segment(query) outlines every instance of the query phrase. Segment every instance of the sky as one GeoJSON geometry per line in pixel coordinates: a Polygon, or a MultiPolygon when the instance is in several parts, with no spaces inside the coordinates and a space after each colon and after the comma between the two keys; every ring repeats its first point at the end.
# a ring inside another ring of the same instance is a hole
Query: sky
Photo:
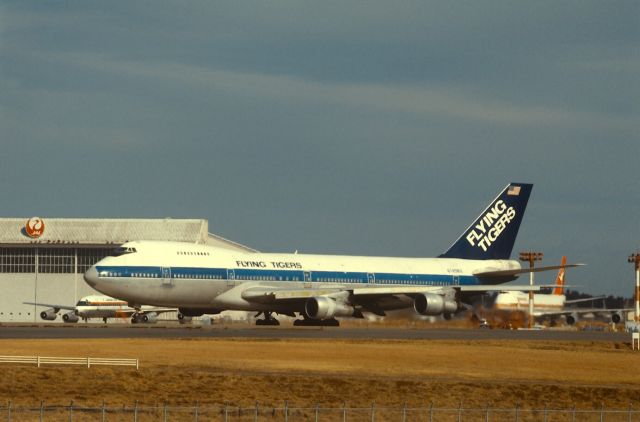
{"type": "MultiPolygon", "coordinates": [[[[640,249],[640,185],[638,177],[640,154],[640,2],[634,1],[341,1],[137,1],[108,2],[83,0],[59,2],[20,1],[0,3],[0,187],[3,217],[206,218],[211,232],[263,251],[426,257],[442,254],[509,181],[535,184],[514,250],[543,251],[545,265],[557,265],[562,255],[588,265],[568,272],[567,283],[586,293],[633,296],[634,272],[626,257],[640,249]]],[[[540,282],[553,282],[554,272],[536,277],[540,282]]]]}

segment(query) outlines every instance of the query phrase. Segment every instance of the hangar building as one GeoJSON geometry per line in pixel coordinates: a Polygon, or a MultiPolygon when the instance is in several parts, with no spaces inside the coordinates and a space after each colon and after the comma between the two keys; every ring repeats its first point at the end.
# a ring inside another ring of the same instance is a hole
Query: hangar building
{"type": "MultiPolygon", "coordinates": [[[[250,252],[250,249],[208,232],[208,221],[204,219],[104,219],[76,218],[34,218],[0,218],[0,322],[40,322],[39,313],[46,308],[23,304],[23,302],[33,302],[74,306],[81,297],[93,294],[100,294],[88,286],[83,279],[83,273],[97,261],[110,254],[115,247],[128,241],[139,240],[160,240],[179,241],[213,245],[250,252]]],[[[54,321],[62,322],[60,316],[54,321]]]]}

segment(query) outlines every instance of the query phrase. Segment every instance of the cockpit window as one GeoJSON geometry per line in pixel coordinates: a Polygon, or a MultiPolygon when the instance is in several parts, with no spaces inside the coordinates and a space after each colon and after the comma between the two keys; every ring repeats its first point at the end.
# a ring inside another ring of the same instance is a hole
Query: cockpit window
{"type": "Polygon", "coordinates": [[[88,306],[89,304],[89,302],[85,300],[81,300],[77,302],[76,306],[88,306]]]}
{"type": "Polygon", "coordinates": [[[130,247],[118,247],[112,252],[110,256],[120,256],[126,254],[134,253],[137,252],[136,248],[130,247]]]}

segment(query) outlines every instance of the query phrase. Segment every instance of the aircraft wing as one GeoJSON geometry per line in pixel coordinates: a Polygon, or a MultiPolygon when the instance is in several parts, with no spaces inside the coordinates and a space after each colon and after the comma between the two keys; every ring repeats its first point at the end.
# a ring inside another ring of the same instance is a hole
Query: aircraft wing
{"type": "Polygon", "coordinates": [[[626,309],[618,309],[596,308],[566,308],[556,311],[534,311],[534,316],[539,317],[548,317],[557,316],[574,315],[593,314],[597,315],[608,314],[615,314],[613,313],[621,314],[627,312],[634,311],[630,308],[626,309]]]}
{"type": "MultiPolygon", "coordinates": [[[[140,315],[151,313],[155,313],[159,314],[169,312],[176,312],[179,310],[176,308],[143,308],[137,313],[140,315]]],[[[127,317],[131,316],[137,312],[136,310],[131,308],[119,310],[115,311],[119,317],[127,317]]]]}
{"type": "Polygon", "coordinates": [[[607,297],[604,295],[600,296],[587,298],[578,299],[566,300],[564,305],[578,303],[582,302],[586,302],[590,301],[599,300],[605,299],[607,297]]]}
{"type": "Polygon", "coordinates": [[[463,292],[512,291],[539,291],[541,286],[537,285],[476,285],[472,286],[462,285],[455,286],[398,286],[354,287],[341,286],[322,288],[291,289],[267,286],[253,286],[244,290],[241,294],[242,298],[248,301],[262,303],[273,303],[281,301],[290,301],[301,300],[319,296],[332,296],[346,293],[356,298],[363,297],[406,295],[410,296],[427,293],[443,294],[457,290],[463,292]]]}
{"type": "Polygon", "coordinates": [[[572,264],[553,266],[526,268],[505,270],[487,271],[482,271],[474,272],[473,275],[479,277],[488,277],[511,276],[534,272],[540,272],[559,269],[562,268],[569,268],[581,266],[586,265],[582,263],[578,263],[576,264],[572,264]]]}
{"type": "Polygon", "coordinates": [[[61,309],[70,310],[74,310],[77,308],[74,306],[65,305],[51,304],[39,303],[27,302],[23,302],[23,304],[34,305],[39,306],[48,307],[56,309],[56,312],[61,309]]]}

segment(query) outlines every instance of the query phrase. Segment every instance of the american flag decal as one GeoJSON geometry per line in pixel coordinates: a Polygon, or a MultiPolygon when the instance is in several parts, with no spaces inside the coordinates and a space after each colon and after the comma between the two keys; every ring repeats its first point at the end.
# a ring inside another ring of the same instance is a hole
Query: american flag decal
{"type": "Polygon", "coordinates": [[[521,188],[520,186],[510,186],[508,189],[507,194],[511,196],[518,196],[520,192],[521,188]]]}

